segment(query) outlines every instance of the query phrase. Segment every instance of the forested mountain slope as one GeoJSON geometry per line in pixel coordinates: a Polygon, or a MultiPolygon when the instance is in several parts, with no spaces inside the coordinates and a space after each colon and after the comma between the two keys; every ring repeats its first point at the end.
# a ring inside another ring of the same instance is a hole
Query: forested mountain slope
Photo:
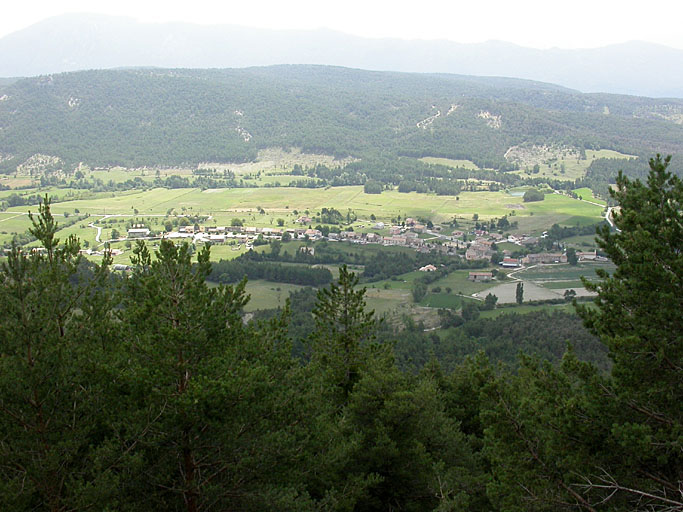
{"type": "Polygon", "coordinates": [[[0,87],[0,149],[3,172],[9,172],[32,154],[44,154],[59,157],[71,168],[81,161],[96,166],[172,165],[253,160],[260,148],[299,146],[304,150],[365,159],[405,156],[439,156],[472,160],[480,166],[505,170],[515,167],[505,156],[510,147],[522,145],[564,145],[579,151],[588,148],[607,148],[634,155],[650,155],[655,152],[678,154],[683,146],[683,100],[657,100],[624,96],[583,94],[553,85],[510,79],[375,72],[320,66],[275,66],[262,68],[211,70],[139,69],[79,72],[28,78],[0,87]]]}

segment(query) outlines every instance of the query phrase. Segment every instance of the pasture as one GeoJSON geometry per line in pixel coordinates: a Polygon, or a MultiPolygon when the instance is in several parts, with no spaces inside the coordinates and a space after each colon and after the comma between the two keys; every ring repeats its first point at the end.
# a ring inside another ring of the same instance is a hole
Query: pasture
{"type": "Polygon", "coordinates": [[[283,307],[291,291],[295,291],[304,287],[302,286],[293,284],[281,283],[275,283],[262,280],[251,280],[247,282],[246,291],[250,299],[245,307],[245,311],[250,312],[260,309],[269,309],[283,307]]]}
{"type": "Polygon", "coordinates": [[[540,311],[545,311],[549,312],[558,311],[562,311],[568,313],[575,313],[576,311],[572,304],[548,304],[534,305],[524,304],[519,306],[498,308],[493,310],[483,311],[480,312],[480,318],[495,318],[504,314],[515,313],[522,314],[540,311]]]}
{"type": "Polygon", "coordinates": [[[610,273],[614,271],[615,267],[612,263],[590,262],[582,262],[574,266],[567,264],[550,264],[546,265],[540,264],[529,267],[515,273],[515,276],[520,279],[534,281],[539,283],[563,281],[578,281],[581,276],[583,276],[590,280],[598,279],[594,271],[599,268],[603,269],[610,273]]]}
{"type": "Polygon", "coordinates": [[[433,164],[440,165],[453,168],[462,168],[472,170],[482,170],[476,164],[469,160],[454,159],[435,157],[423,157],[419,159],[419,160],[428,164],[433,164]]]}
{"type": "MultiPolygon", "coordinates": [[[[560,180],[572,181],[585,176],[588,168],[593,160],[601,158],[622,159],[636,158],[634,156],[621,153],[616,151],[602,149],[604,150],[586,150],[586,159],[577,159],[576,156],[570,156],[560,152],[556,154],[554,158],[549,158],[545,161],[539,164],[539,172],[530,175],[534,177],[545,177],[560,180]]],[[[529,174],[527,168],[512,172],[523,175],[529,174]]]]}
{"type": "MultiPolygon", "coordinates": [[[[548,194],[541,202],[523,203],[517,192],[463,192],[458,196],[442,196],[412,192],[407,194],[392,190],[377,194],[365,194],[361,185],[320,189],[305,189],[285,187],[222,189],[167,189],[161,188],[139,191],[91,194],[91,197],[53,203],[52,210],[55,215],[72,214],[76,211],[90,215],[90,221],[102,226],[101,221],[115,219],[122,225],[116,227],[121,231],[130,222],[142,223],[154,230],[160,230],[167,220],[182,217],[205,217],[203,224],[210,226],[230,226],[235,218],[245,224],[260,227],[277,227],[281,221],[284,227],[301,227],[294,222],[301,215],[313,216],[324,208],[335,208],[345,215],[350,208],[358,218],[352,227],[356,230],[368,231],[374,223],[370,217],[388,224],[400,216],[403,220],[408,217],[428,219],[435,223],[446,223],[455,218],[467,224],[475,214],[482,220],[510,215],[510,220],[519,222],[517,232],[539,233],[555,223],[570,226],[591,224],[601,220],[602,207],[558,194],[548,194]]],[[[0,216],[0,230],[9,233],[21,233],[29,226],[27,219],[15,218],[17,214],[38,210],[36,205],[11,208],[0,216]]],[[[89,234],[75,231],[77,235],[85,239],[89,234]]],[[[87,228],[88,233],[94,232],[93,228],[87,228]]]]}
{"type": "Polygon", "coordinates": [[[581,200],[590,201],[606,206],[606,200],[596,197],[591,189],[587,187],[575,189],[574,188],[573,192],[578,195],[581,200]]]}

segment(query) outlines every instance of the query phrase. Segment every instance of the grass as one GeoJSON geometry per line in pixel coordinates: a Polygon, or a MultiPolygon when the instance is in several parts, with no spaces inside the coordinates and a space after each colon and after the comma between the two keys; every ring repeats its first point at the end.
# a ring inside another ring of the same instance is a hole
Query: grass
{"type": "MultiPolygon", "coordinates": [[[[469,272],[474,270],[458,270],[441,279],[440,279],[429,285],[430,290],[437,286],[444,290],[448,287],[452,289],[452,294],[461,294],[469,296],[475,293],[480,292],[499,284],[497,281],[485,282],[473,282],[468,280],[469,272]]],[[[487,269],[476,269],[476,271],[484,271],[487,269]]]]}
{"type": "Polygon", "coordinates": [[[583,283],[579,280],[569,280],[565,281],[561,280],[551,281],[546,282],[538,283],[542,287],[550,289],[570,289],[583,288],[583,283]]]}
{"type": "Polygon", "coordinates": [[[508,250],[512,252],[518,251],[522,248],[521,247],[511,242],[503,242],[499,243],[495,243],[499,251],[503,251],[508,250]]]}
{"type": "Polygon", "coordinates": [[[591,189],[587,187],[575,189],[572,191],[577,194],[582,200],[586,200],[598,203],[606,207],[606,202],[602,199],[596,197],[591,189]]]}
{"type": "Polygon", "coordinates": [[[549,265],[538,265],[521,271],[515,274],[517,277],[524,280],[543,281],[578,281],[582,275],[590,279],[596,278],[595,270],[601,268],[606,270],[611,273],[616,267],[610,263],[579,263],[575,267],[567,264],[549,265]]]}
{"type": "MultiPolygon", "coordinates": [[[[229,226],[236,217],[248,225],[277,228],[277,219],[284,219],[284,228],[299,227],[294,221],[307,210],[313,214],[324,207],[335,208],[342,212],[352,209],[358,217],[353,229],[368,231],[374,222],[370,221],[370,214],[387,224],[397,217],[426,217],[436,223],[449,221],[455,217],[463,221],[471,219],[476,212],[482,220],[511,214],[519,224],[519,232],[541,232],[554,223],[562,225],[581,225],[595,223],[601,218],[602,208],[558,194],[548,195],[543,202],[522,204],[521,198],[504,192],[462,192],[459,197],[416,193],[402,194],[395,190],[376,195],[366,195],[360,186],[303,189],[284,187],[240,189],[156,189],[123,193],[98,194],[92,198],[53,203],[52,210],[54,214],[73,213],[76,209],[95,218],[114,215],[121,220],[139,219],[152,227],[161,226],[168,211],[177,216],[200,215],[210,217],[206,225],[229,226]]],[[[24,212],[37,209],[33,207],[12,208],[12,212],[24,212]]]]}
{"type": "Polygon", "coordinates": [[[454,294],[440,293],[428,293],[420,303],[420,305],[432,308],[437,308],[460,309],[465,302],[474,302],[474,299],[454,294]]]}
{"type": "Polygon", "coordinates": [[[250,299],[245,307],[245,311],[250,312],[259,309],[269,309],[284,306],[286,300],[289,296],[290,291],[295,291],[303,288],[303,286],[283,283],[275,283],[262,280],[252,280],[247,283],[246,292],[250,295],[250,299]]]}
{"type": "Polygon", "coordinates": [[[424,157],[419,159],[420,160],[428,164],[432,164],[441,165],[448,167],[455,168],[463,168],[473,170],[481,170],[476,164],[469,160],[454,159],[434,157],[424,157]]]}
{"type": "Polygon", "coordinates": [[[580,251],[588,249],[593,249],[598,247],[595,240],[597,235],[594,234],[590,235],[579,235],[567,238],[562,240],[563,243],[568,246],[573,247],[580,251]]]}
{"type": "MultiPolygon", "coordinates": [[[[562,156],[556,159],[552,159],[540,164],[539,165],[539,172],[529,176],[541,178],[545,177],[560,180],[572,181],[584,177],[588,168],[594,159],[603,158],[617,158],[624,159],[635,158],[634,156],[625,154],[610,150],[586,150],[586,159],[582,160],[575,157],[566,157],[562,156]]],[[[526,175],[526,169],[513,172],[523,175],[526,175]]]]}
{"type": "Polygon", "coordinates": [[[513,313],[524,314],[539,311],[561,311],[571,313],[576,313],[575,309],[572,304],[559,304],[525,305],[524,304],[511,307],[505,307],[487,311],[481,311],[480,316],[482,318],[495,318],[501,315],[513,313]]]}

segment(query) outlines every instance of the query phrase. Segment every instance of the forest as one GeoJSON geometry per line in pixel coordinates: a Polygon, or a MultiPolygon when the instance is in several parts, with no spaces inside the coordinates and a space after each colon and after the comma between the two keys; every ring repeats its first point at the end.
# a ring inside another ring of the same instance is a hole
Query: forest
{"type": "Polygon", "coordinates": [[[245,281],[231,285],[206,285],[212,270],[209,245],[194,253],[189,245],[162,241],[154,256],[142,240],[136,245],[127,277],[112,271],[108,254],[98,265],[83,265],[77,238],[56,239],[57,225],[46,197],[33,217],[32,235],[43,244],[40,252],[13,247],[0,270],[0,510],[129,510],[226,511],[230,510],[365,511],[584,511],[681,510],[683,481],[683,353],[681,311],[683,307],[683,182],[667,169],[669,158],[655,157],[645,183],[619,175],[612,198],[621,206],[614,216],[617,231],[603,224],[598,231],[600,249],[616,264],[616,270],[585,286],[599,293],[593,305],[575,305],[590,336],[534,346],[537,336],[571,336],[551,325],[562,318],[537,319],[550,325],[542,335],[531,332],[514,361],[500,356],[506,331],[525,329],[525,322],[511,318],[465,322],[462,341],[482,340],[479,352],[467,356],[435,339],[421,353],[408,339],[425,335],[416,325],[394,334],[365,305],[365,291],[358,276],[343,266],[330,286],[294,297],[309,306],[288,307],[267,318],[244,319],[245,281]]]}
{"type": "MultiPolygon", "coordinates": [[[[82,162],[92,167],[195,166],[201,162],[255,162],[259,149],[296,147],[310,153],[349,157],[355,160],[339,169],[320,167],[311,170],[322,182],[301,177],[293,186],[362,185],[368,180],[401,187],[404,191],[422,190],[451,195],[460,191],[456,179],[491,179],[504,185],[534,184],[532,175],[525,180],[509,172],[520,168],[520,164],[504,157],[511,147],[569,147],[581,158],[587,149],[610,149],[639,158],[624,169],[641,168],[655,150],[679,155],[683,149],[683,126],[655,114],[663,107],[680,108],[680,100],[659,100],[613,95],[586,94],[537,82],[461,76],[376,72],[321,66],[276,66],[260,68],[212,70],[173,70],[153,69],[89,71],[26,78],[0,88],[4,101],[0,102],[0,173],[9,174],[33,155],[40,154],[58,158],[68,175],[82,162]],[[486,171],[454,170],[425,164],[417,159],[428,156],[470,160],[486,171]]],[[[592,163],[585,181],[575,187],[590,186],[607,198],[607,185],[613,181],[624,160],[601,158],[592,163]]],[[[159,186],[180,187],[241,186],[231,178],[198,178],[163,181],[159,186]]],[[[674,160],[671,169],[680,172],[680,164],[674,160]]],[[[140,187],[142,183],[131,183],[125,186],[140,187]]]]}

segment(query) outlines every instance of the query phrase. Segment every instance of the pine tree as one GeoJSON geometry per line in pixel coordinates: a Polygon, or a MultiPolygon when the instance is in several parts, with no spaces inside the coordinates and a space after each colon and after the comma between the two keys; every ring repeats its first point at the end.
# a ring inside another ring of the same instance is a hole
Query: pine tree
{"type": "Polygon", "coordinates": [[[317,303],[313,312],[315,319],[315,330],[311,336],[311,343],[313,363],[325,373],[327,381],[332,385],[333,392],[339,405],[345,404],[348,397],[366,365],[370,363],[376,348],[371,346],[377,322],[374,317],[374,312],[365,310],[365,288],[357,289],[359,278],[344,265],[340,268],[337,283],[332,283],[329,288],[320,289],[317,296],[317,303]]]}
{"type": "Polygon", "coordinates": [[[46,195],[36,216],[30,215],[33,225],[30,231],[43,246],[35,249],[13,248],[0,269],[0,434],[0,510],[44,510],[59,511],[116,506],[117,478],[114,466],[123,464],[125,458],[107,421],[118,405],[110,400],[118,379],[117,364],[119,341],[110,311],[114,307],[108,288],[110,258],[106,254],[101,265],[89,266],[79,254],[79,242],[71,236],[62,245],[56,235],[59,228],[51,213],[50,202],[46,195]]]}
{"type": "Polygon", "coordinates": [[[242,309],[248,299],[244,291],[246,280],[235,286],[207,287],[206,278],[211,271],[208,245],[198,252],[196,263],[192,263],[191,248],[186,244],[175,246],[172,242],[162,241],[154,259],[141,241],[135,250],[135,269],[124,290],[120,319],[128,340],[133,364],[131,372],[140,406],[135,419],[136,431],[146,432],[136,440],[136,451],[145,461],[130,491],[136,501],[151,509],[176,510],[261,510],[269,506],[286,509],[299,501],[296,459],[301,446],[301,390],[296,375],[300,370],[291,357],[291,347],[284,335],[284,319],[261,327],[243,324],[242,309]]]}
{"type": "Polygon", "coordinates": [[[579,311],[587,326],[607,344],[614,363],[612,374],[614,383],[604,389],[604,395],[619,405],[620,415],[614,419],[612,430],[613,442],[623,450],[621,475],[607,471],[593,479],[594,488],[629,495],[633,503],[649,503],[653,506],[683,505],[683,498],[679,492],[683,485],[683,363],[683,214],[683,181],[667,170],[671,157],[663,158],[658,154],[650,163],[650,171],[646,183],[630,180],[621,173],[617,179],[617,189],[610,192],[620,207],[613,215],[616,231],[604,226],[598,232],[598,245],[618,267],[611,276],[604,269],[597,273],[603,279],[597,283],[584,282],[586,288],[597,292],[596,308],[580,307],[579,311]]]}
{"type": "Polygon", "coordinates": [[[611,374],[604,374],[592,365],[578,361],[571,351],[566,355],[560,368],[526,357],[517,375],[499,377],[483,390],[487,398],[480,415],[486,425],[485,451],[492,465],[492,479],[487,493],[496,505],[507,510],[683,510],[683,449],[680,438],[683,431],[683,348],[681,312],[683,305],[683,227],[682,220],[683,187],[679,178],[666,171],[669,160],[658,157],[650,161],[651,170],[646,184],[619,176],[613,196],[619,203],[620,211],[614,215],[617,231],[601,227],[597,243],[616,265],[613,275],[599,270],[600,282],[585,285],[598,293],[594,307],[578,307],[587,326],[608,346],[613,364],[611,374]]]}

